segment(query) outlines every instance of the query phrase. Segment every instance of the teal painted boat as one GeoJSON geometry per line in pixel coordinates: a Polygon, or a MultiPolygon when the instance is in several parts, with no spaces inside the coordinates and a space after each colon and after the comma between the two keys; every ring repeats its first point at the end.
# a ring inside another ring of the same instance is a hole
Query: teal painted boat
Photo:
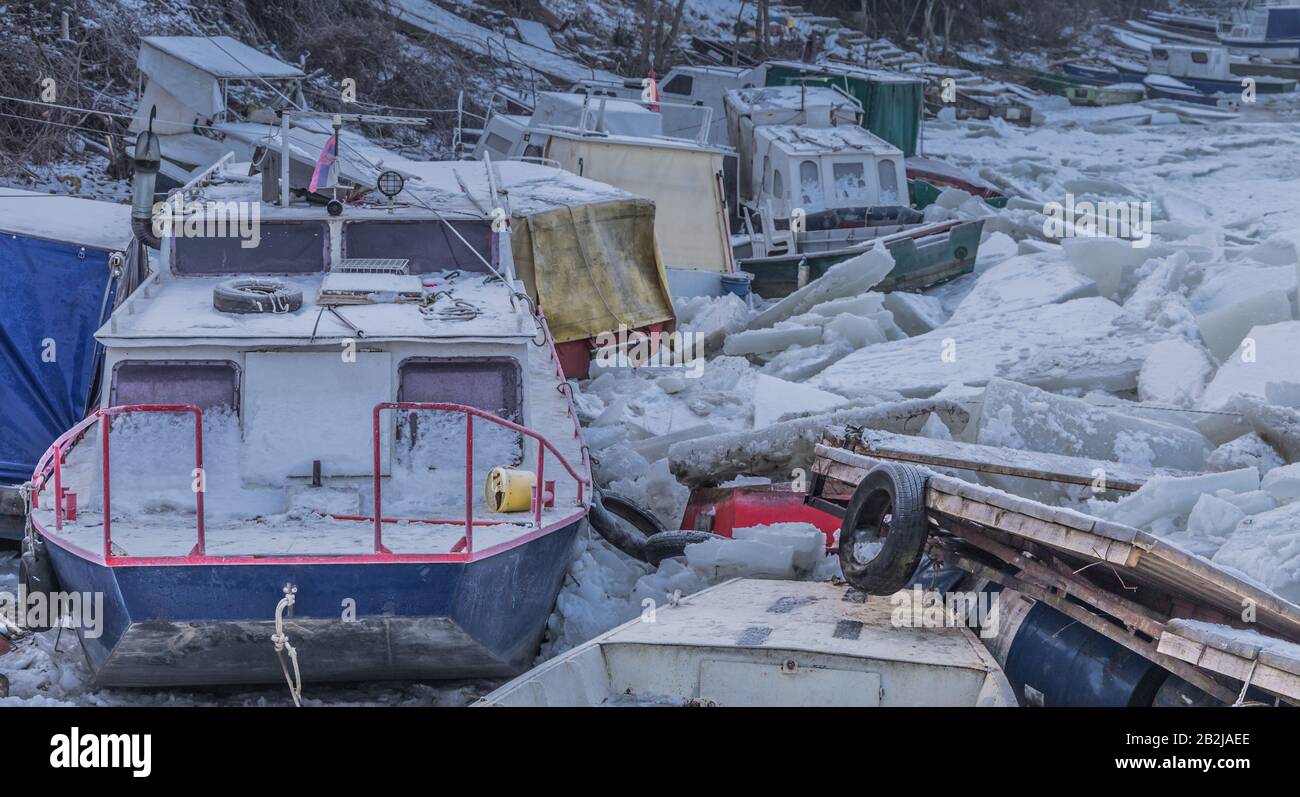
{"type": "Polygon", "coordinates": [[[752,244],[745,242],[734,247],[738,268],[753,275],[752,291],[767,299],[782,297],[825,274],[831,266],[865,251],[880,239],[895,258],[896,266],[875,290],[890,291],[914,291],[947,281],[972,271],[980,244],[983,220],[975,220],[895,227],[863,228],[865,236],[850,244],[820,246],[815,233],[806,233],[800,239],[800,251],[759,257],[752,256],[752,244]]]}

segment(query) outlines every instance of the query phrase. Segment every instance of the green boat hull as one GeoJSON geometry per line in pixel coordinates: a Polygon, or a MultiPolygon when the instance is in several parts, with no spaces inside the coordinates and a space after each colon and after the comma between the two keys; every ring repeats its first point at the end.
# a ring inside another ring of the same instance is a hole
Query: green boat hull
{"type": "MultiPolygon", "coordinates": [[[[919,239],[904,238],[885,244],[895,260],[895,267],[875,289],[881,291],[914,291],[950,280],[972,271],[980,242],[983,220],[962,222],[944,233],[919,239]]],[[[807,263],[807,282],[820,278],[834,265],[863,252],[873,244],[868,243],[856,247],[817,253],[796,254],[761,258],[740,258],[738,264],[741,269],[753,275],[751,289],[765,299],[784,297],[800,287],[799,272],[801,263],[807,263]]]]}

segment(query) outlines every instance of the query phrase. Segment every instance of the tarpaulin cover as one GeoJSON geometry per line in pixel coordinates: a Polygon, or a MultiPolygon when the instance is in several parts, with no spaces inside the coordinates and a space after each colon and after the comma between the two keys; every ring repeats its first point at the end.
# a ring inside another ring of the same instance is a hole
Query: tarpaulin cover
{"type": "Polygon", "coordinates": [[[654,233],[655,205],[639,198],[556,209],[516,219],[512,226],[511,242],[516,271],[542,309],[557,343],[589,339],[603,332],[616,332],[621,324],[631,329],[675,320],[663,266],[658,255],[654,233]]]}
{"type": "Polygon", "coordinates": [[[0,236],[0,455],[0,484],[13,485],[28,480],[38,460],[55,438],[84,417],[99,348],[93,336],[99,324],[105,288],[110,275],[107,251],[4,234],[0,236]]]}
{"type": "Polygon", "coordinates": [[[653,138],[636,145],[551,136],[544,156],[557,162],[564,169],[589,179],[610,184],[656,203],[655,224],[658,244],[664,264],[670,268],[688,268],[702,271],[725,272],[732,270],[730,236],[726,222],[720,175],[723,170],[722,155],[719,151],[655,145],[653,138]]]}
{"type": "Polygon", "coordinates": [[[768,67],[766,82],[768,86],[798,85],[802,83],[811,86],[837,86],[861,102],[864,112],[863,127],[902,150],[906,157],[916,155],[924,97],[924,80],[896,77],[878,78],[867,70],[856,71],[815,64],[784,65],[774,64],[768,67]]]}

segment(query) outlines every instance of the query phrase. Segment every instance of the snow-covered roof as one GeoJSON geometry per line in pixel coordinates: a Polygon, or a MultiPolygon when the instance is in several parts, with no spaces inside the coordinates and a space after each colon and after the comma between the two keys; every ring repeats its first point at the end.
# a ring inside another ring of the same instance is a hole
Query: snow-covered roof
{"type": "Polygon", "coordinates": [[[728,95],[728,100],[743,107],[744,112],[788,110],[800,110],[810,107],[859,106],[854,100],[831,88],[816,86],[805,87],[797,86],[782,86],[732,90],[728,95]]]}
{"type": "Polygon", "coordinates": [[[611,134],[641,136],[658,136],[663,134],[662,116],[630,99],[606,97],[592,97],[586,94],[553,92],[538,92],[531,124],[597,130],[598,121],[602,123],[600,129],[611,134]]]}
{"type": "MultiPolygon", "coordinates": [[[[316,302],[324,274],[270,278],[301,289],[303,297],[301,309],[288,313],[232,314],[214,309],[213,289],[232,277],[166,277],[153,284],[147,296],[132,297],[130,312],[115,312],[111,320],[95,334],[100,341],[115,346],[167,345],[201,342],[206,344],[249,345],[302,342],[329,343],[358,336],[354,330],[316,302]]],[[[471,339],[508,340],[532,337],[538,331],[525,305],[512,307],[508,290],[498,282],[484,284],[481,274],[467,274],[453,280],[444,272],[421,275],[426,283],[437,290],[451,289],[454,299],[469,303],[480,313],[476,317],[456,320],[439,316],[439,309],[451,306],[451,299],[439,299],[427,314],[415,303],[380,303],[348,305],[337,308],[341,315],[364,332],[367,340],[471,339]]]]}
{"type": "Polygon", "coordinates": [[[924,82],[923,78],[907,74],[837,62],[806,63],[794,61],[771,61],[767,63],[768,68],[775,66],[798,70],[812,74],[822,74],[829,73],[849,76],[877,83],[917,83],[924,82]]]}
{"type": "Polygon", "coordinates": [[[149,75],[153,64],[166,63],[150,60],[145,51],[151,48],[218,78],[227,79],[286,79],[305,77],[303,70],[264,54],[228,36],[149,36],[142,39],[140,61],[142,71],[149,75]]]}
{"type": "Polygon", "coordinates": [[[109,251],[124,250],[133,238],[130,226],[130,206],[69,196],[34,192],[0,186],[0,232],[9,234],[55,241],[109,251]]]}
{"type": "Polygon", "coordinates": [[[902,157],[902,151],[859,126],[845,125],[826,128],[812,128],[795,125],[765,125],[755,129],[755,137],[769,139],[775,147],[791,155],[820,154],[833,154],[837,152],[858,153],[880,156],[893,156],[902,157]]]}

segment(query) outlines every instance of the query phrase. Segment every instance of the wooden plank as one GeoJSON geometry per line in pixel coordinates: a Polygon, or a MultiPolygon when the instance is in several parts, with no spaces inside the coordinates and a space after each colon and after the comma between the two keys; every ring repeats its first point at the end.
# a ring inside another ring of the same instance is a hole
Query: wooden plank
{"type": "Polygon", "coordinates": [[[1154,475],[1190,476],[1194,473],[1165,469],[1151,469],[1119,463],[1040,452],[1027,451],[869,430],[863,430],[860,437],[853,440],[854,452],[882,459],[966,470],[1088,486],[1097,481],[1096,470],[1104,473],[1106,489],[1133,492],[1154,475]]]}
{"type": "MultiPolygon", "coordinates": [[[[1267,659],[1268,652],[1256,650],[1262,654],[1257,658],[1247,655],[1252,645],[1236,646],[1236,650],[1228,650],[1185,636],[1192,631],[1179,625],[1179,621],[1172,621],[1160,638],[1157,648],[1160,653],[1165,654],[1207,670],[1229,677],[1244,684],[1248,681],[1254,686],[1291,701],[1300,700],[1300,675],[1275,666],[1276,662],[1267,659]]],[[[1220,645],[1228,641],[1220,639],[1220,645]]]]}

